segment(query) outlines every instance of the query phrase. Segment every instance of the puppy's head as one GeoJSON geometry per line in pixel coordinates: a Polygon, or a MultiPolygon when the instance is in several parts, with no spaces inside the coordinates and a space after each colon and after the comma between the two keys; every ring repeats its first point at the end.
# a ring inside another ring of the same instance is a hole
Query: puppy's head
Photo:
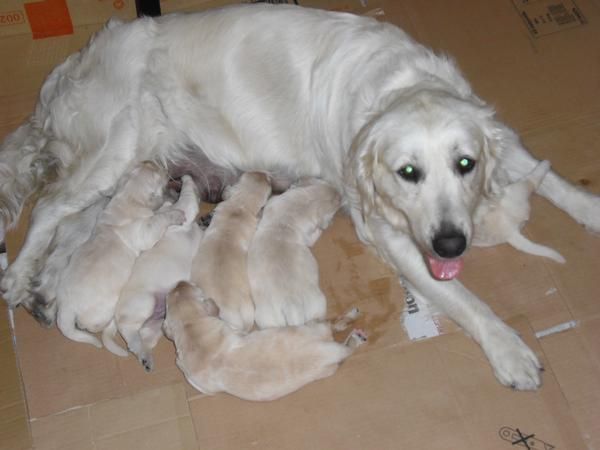
{"type": "Polygon", "coordinates": [[[497,151],[493,112],[474,97],[467,99],[452,95],[443,89],[423,87],[403,94],[394,100],[360,132],[353,146],[353,178],[356,180],[363,216],[377,215],[392,227],[409,235],[421,250],[433,276],[439,279],[450,279],[456,277],[462,267],[461,257],[470,245],[473,233],[473,216],[478,203],[491,189],[497,151]]]}
{"type": "Polygon", "coordinates": [[[174,334],[180,329],[184,327],[186,323],[192,323],[200,318],[207,317],[217,317],[219,313],[219,309],[215,302],[209,298],[205,298],[203,291],[198,287],[186,281],[180,281],[177,285],[168,295],[166,301],[166,317],[163,326],[163,330],[169,339],[173,339],[174,334]]]}
{"type": "Polygon", "coordinates": [[[150,161],[144,161],[133,170],[125,183],[123,190],[127,194],[131,201],[141,204],[152,209],[156,209],[163,204],[165,192],[168,180],[167,171],[155,163],[150,161]]]}
{"type": "Polygon", "coordinates": [[[326,229],[337,211],[341,206],[341,196],[337,190],[330,184],[323,180],[315,178],[303,178],[293,185],[293,188],[303,191],[306,205],[302,211],[298,211],[295,215],[302,216],[311,216],[306,218],[316,224],[321,229],[326,229]]]}
{"type": "Polygon", "coordinates": [[[267,175],[263,173],[253,172],[248,172],[242,174],[237,183],[226,188],[223,193],[223,198],[227,203],[227,207],[233,210],[238,207],[250,212],[253,214],[257,214],[267,201],[271,193],[271,184],[267,175]]]}

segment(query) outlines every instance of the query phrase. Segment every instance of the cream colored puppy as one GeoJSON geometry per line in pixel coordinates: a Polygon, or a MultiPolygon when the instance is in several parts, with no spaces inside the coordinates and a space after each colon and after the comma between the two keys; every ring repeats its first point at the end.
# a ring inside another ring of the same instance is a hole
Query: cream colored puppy
{"type": "Polygon", "coordinates": [[[301,325],[312,320],[324,320],[326,312],[326,299],[319,286],[319,276],[317,262],[310,249],[330,222],[340,206],[341,197],[333,187],[325,182],[317,179],[305,179],[282,194],[271,198],[265,208],[255,236],[251,243],[248,255],[248,273],[255,310],[255,322],[259,328],[301,325]]]}
{"type": "Polygon", "coordinates": [[[521,232],[521,228],[529,218],[530,212],[529,197],[539,186],[550,169],[550,162],[542,161],[528,174],[521,179],[505,187],[498,197],[482,202],[475,214],[474,220],[476,224],[473,244],[482,247],[508,243],[518,250],[528,253],[549,258],[561,263],[565,262],[564,257],[554,250],[548,247],[533,242],[524,237],[521,232]]]}
{"type": "Polygon", "coordinates": [[[216,302],[220,310],[220,317],[237,330],[248,331],[254,326],[254,307],[251,296],[247,268],[247,252],[258,222],[257,215],[265,204],[271,192],[271,185],[266,175],[257,173],[245,173],[234,186],[227,188],[224,194],[225,200],[216,207],[210,224],[205,233],[193,265],[191,277],[192,282],[202,287],[206,295],[216,302]]]}
{"type": "Polygon", "coordinates": [[[225,392],[247,400],[260,401],[273,400],[288,394],[313,381],[332,375],[337,369],[339,364],[351,354],[354,347],[367,340],[360,331],[353,331],[347,340],[348,346],[333,342],[331,327],[328,323],[314,323],[301,326],[257,330],[247,334],[233,330],[229,324],[218,318],[219,309],[215,302],[205,297],[201,289],[182,281],[167,297],[167,311],[164,327],[165,335],[174,342],[177,352],[177,364],[190,384],[200,391],[209,394],[225,392]]]}
{"type": "Polygon", "coordinates": [[[162,334],[161,326],[164,319],[166,296],[180,280],[189,280],[192,262],[204,232],[196,222],[199,209],[199,202],[193,180],[187,175],[183,177],[183,183],[179,199],[172,207],[184,212],[186,219],[182,225],[169,227],[162,238],[150,249],[141,254],[135,262],[129,279],[122,290],[116,310],[115,319],[118,330],[126,342],[129,350],[135,355],[147,371],[151,371],[153,367],[152,351],[162,334]]]}
{"type": "Polygon", "coordinates": [[[73,254],[57,288],[57,302],[58,306],[57,325],[64,335],[73,340],[102,347],[98,339],[86,331],[97,332],[103,331],[103,341],[108,350],[122,356],[128,355],[123,349],[115,345],[110,337],[115,333],[114,313],[120,292],[128,279],[135,261],[141,252],[150,248],[161,238],[168,226],[182,224],[185,219],[184,212],[174,209],[157,212],[153,211],[163,203],[163,193],[167,178],[166,173],[153,163],[146,162],[135,168],[108,204],[100,216],[91,238],[73,254]]]}

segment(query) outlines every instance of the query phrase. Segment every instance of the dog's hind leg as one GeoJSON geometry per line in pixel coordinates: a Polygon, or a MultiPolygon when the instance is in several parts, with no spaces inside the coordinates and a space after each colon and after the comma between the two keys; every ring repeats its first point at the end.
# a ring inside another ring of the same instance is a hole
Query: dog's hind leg
{"type": "Polygon", "coordinates": [[[98,348],[102,348],[102,343],[96,337],[89,333],[76,328],[76,317],[74,313],[70,311],[59,310],[57,317],[57,325],[64,336],[74,341],[93,345],[98,348]]]}
{"type": "Polygon", "coordinates": [[[162,324],[164,320],[166,312],[166,295],[159,293],[153,295],[147,292],[136,292],[133,296],[131,292],[125,295],[120,301],[130,304],[121,311],[117,306],[116,322],[120,333],[127,345],[129,351],[134,354],[147,372],[153,371],[153,364],[152,350],[156,345],[162,334],[162,324]],[[136,309],[132,311],[130,305],[135,305],[136,309]]]}
{"type": "Polygon", "coordinates": [[[102,342],[107,350],[116,355],[122,357],[128,357],[128,352],[117,344],[114,340],[114,336],[116,335],[117,329],[114,318],[102,332],[102,342]]]}
{"type": "Polygon", "coordinates": [[[507,241],[509,244],[518,250],[534,255],[545,257],[553,260],[559,263],[563,264],[567,261],[561,254],[549,247],[532,242],[526,238],[518,231],[516,231],[511,235],[507,241]]]}
{"type": "MultiPolygon", "coordinates": [[[[546,198],[557,207],[565,211],[575,220],[593,232],[600,233],[600,196],[583,190],[561,177],[551,169],[545,176],[536,192],[546,198]]],[[[510,182],[514,182],[525,176],[533,170],[539,162],[526,150],[515,133],[507,127],[499,125],[495,140],[497,145],[500,149],[500,167],[508,176],[510,182]]]]}
{"type": "Polygon", "coordinates": [[[199,200],[196,194],[196,187],[193,182],[192,178],[188,175],[184,175],[182,181],[183,183],[179,198],[172,208],[178,209],[184,212],[186,217],[185,225],[189,224],[196,221],[196,218],[199,212],[199,200]]]}
{"type": "Polygon", "coordinates": [[[23,246],[16,260],[9,266],[0,283],[0,288],[4,293],[4,297],[11,308],[23,304],[30,310],[35,299],[31,292],[31,279],[36,273],[36,263],[45,252],[61,219],[71,214],[79,212],[99,199],[102,195],[113,191],[119,179],[133,164],[137,141],[137,137],[130,108],[126,108],[113,119],[109,134],[102,148],[92,152],[90,156],[83,155],[78,166],[69,176],[49,185],[32,212],[30,227],[23,246]]]}

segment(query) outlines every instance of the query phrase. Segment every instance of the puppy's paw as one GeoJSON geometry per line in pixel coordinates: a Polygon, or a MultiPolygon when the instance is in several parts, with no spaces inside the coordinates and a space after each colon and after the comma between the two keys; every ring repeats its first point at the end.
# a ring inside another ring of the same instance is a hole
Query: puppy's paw
{"type": "Polygon", "coordinates": [[[56,319],[57,307],[55,299],[48,299],[35,292],[31,293],[32,300],[29,304],[24,302],[23,304],[39,324],[47,328],[54,326],[56,319]]]}
{"type": "Polygon", "coordinates": [[[367,342],[368,338],[367,334],[361,329],[354,329],[348,336],[344,342],[344,345],[351,348],[351,349],[355,349],[367,342]]]}
{"type": "Polygon", "coordinates": [[[154,368],[154,364],[152,355],[150,354],[146,354],[140,357],[140,362],[142,365],[145,371],[148,373],[152,372],[154,368]]]}
{"type": "Polygon", "coordinates": [[[269,304],[257,303],[255,311],[255,322],[259,329],[283,327],[287,325],[286,318],[279,304],[269,304]]]}
{"type": "Polygon", "coordinates": [[[182,225],[184,224],[186,220],[186,216],[184,212],[178,209],[172,209],[168,214],[171,225],[182,225]]]}
{"type": "Polygon", "coordinates": [[[492,366],[496,378],[504,385],[517,390],[537,390],[541,385],[541,377],[540,373],[543,369],[536,355],[521,339],[514,330],[503,324],[502,326],[488,332],[486,336],[482,339],[482,346],[492,366]]]}
{"type": "Polygon", "coordinates": [[[360,310],[355,307],[350,310],[343,315],[339,317],[334,321],[332,325],[332,329],[337,332],[346,330],[348,328],[349,324],[353,322],[358,318],[360,314],[360,310]]]}

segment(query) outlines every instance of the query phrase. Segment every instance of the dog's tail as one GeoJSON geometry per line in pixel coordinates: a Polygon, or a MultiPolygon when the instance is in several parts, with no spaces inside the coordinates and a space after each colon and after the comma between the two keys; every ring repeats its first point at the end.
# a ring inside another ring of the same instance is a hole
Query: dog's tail
{"type": "Polygon", "coordinates": [[[117,327],[114,318],[113,318],[107,327],[103,330],[102,335],[102,342],[107,350],[116,355],[122,357],[127,357],[129,353],[125,350],[114,341],[114,337],[117,331],[117,327]]]}
{"type": "Polygon", "coordinates": [[[38,191],[48,179],[52,178],[55,168],[54,158],[44,149],[48,143],[48,139],[42,128],[37,125],[33,116],[13,132],[7,136],[0,146],[0,215],[3,222],[3,231],[14,225],[20,216],[25,202],[30,195],[38,191]]]}
{"type": "Polygon", "coordinates": [[[57,325],[64,336],[74,341],[93,345],[98,348],[102,348],[102,344],[96,337],[89,333],[76,328],[76,317],[74,312],[63,309],[59,309],[57,316],[57,325]]]}
{"type": "Polygon", "coordinates": [[[565,258],[561,254],[549,247],[535,243],[523,236],[520,232],[516,232],[508,239],[508,243],[518,250],[531,254],[548,258],[562,264],[566,262],[565,258]]]}

